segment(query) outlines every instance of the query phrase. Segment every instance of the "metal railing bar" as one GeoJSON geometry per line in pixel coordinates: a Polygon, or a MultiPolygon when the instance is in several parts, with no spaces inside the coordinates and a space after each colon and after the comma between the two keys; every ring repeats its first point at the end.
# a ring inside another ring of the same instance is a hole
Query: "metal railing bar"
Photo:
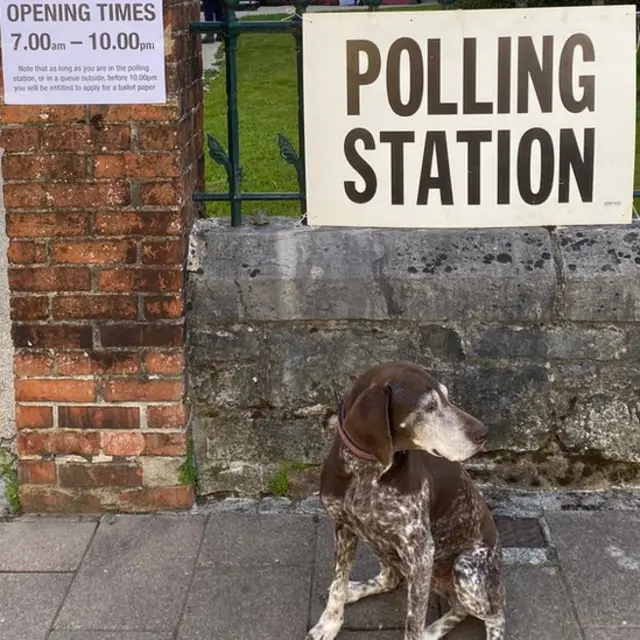
{"type": "MultiPolygon", "coordinates": [[[[240,201],[271,201],[276,200],[291,201],[300,200],[302,195],[298,192],[242,192],[232,199],[240,201]]],[[[194,192],[192,195],[193,200],[199,202],[216,201],[230,201],[229,193],[194,192]]]]}
{"type": "Polygon", "coordinates": [[[238,21],[230,22],[228,25],[223,22],[194,22],[189,24],[189,31],[192,33],[213,33],[223,31],[228,28],[229,32],[239,33],[253,32],[256,33],[269,33],[273,32],[280,33],[289,33],[296,28],[295,22],[291,21],[238,21]]]}

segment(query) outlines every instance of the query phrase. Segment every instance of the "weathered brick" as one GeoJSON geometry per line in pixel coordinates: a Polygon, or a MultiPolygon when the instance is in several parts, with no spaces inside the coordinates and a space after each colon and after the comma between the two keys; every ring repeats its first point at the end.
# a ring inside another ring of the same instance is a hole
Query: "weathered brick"
{"type": "Polygon", "coordinates": [[[53,300],[53,317],[59,319],[67,319],[71,318],[82,319],[100,318],[115,319],[134,319],[137,315],[137,296],[107,295],[86,295],[84,296],[56,296],[53,300]]]}
{"type": "Polygon", "coordinates": [[[143,452],[146,455],[171,456],[178,456],[186,454],[186,435],[183,433],[144,433],[145,440],[145,444],[143,452]]]}
{"type": "Polygon", "coordinates": [[[11,213],[7,215],[7,235],[12,238],[27,237],[66,237],[87,235],[89,231],[90,217],[87,213],[11,213]]]}
{"type": "Polygon", "coordinates": [[[50,314],[50,299],[46,296],[12,296],[10,300],[11,320],[38,320],[47,319],[50,314]]]}
{"type": "Polygon", "coordinates": [[[14,346],[18,348],[26,348],[85,349],[90,349],[93,345],[93,332],[91,326],[68,325],[64,324],[28,325],[14,323],[11,330],[14,346]]]}
{"type": "Polygon", "coordinates": [[[15,396],[18,401],[37,402],[47,401],[58,402],[89,402],[96,399],[96,382],[92,380],[50,379],[30,379],[15,380],[15,396]]]}
{"type": "Polygon", "coordinates": [[[45,199],[45,191],[43,185],[36,182],[30,182],[28,183],[9,183],[4,185],[4,192],[5,206],[9,209],[19,209],[38,208],[44,205],[45,199]]]}
{"type": "Polygon", "coordinates": [[[81,119],[84,115],[84,107],[79,105],[70,106],[43,106],[5,105],[3,108],[3,124],[47,124],[67,122],[81,119]]]}
{"type": "Polygon", "coordinates": [[[152,124],[148,125],[141,125],[138,129],[138,142],[140,150],[162,150],[173,149],[178,146],[178,128],[172,124],[152,124]]]}
{"type": "Polygon", "coordinates": [[[60,180],[83,179],[87,178],[87,162],[84,156],[77,154],[18,155],[14,154],[7,157],[4,163],[4,176],[6,180],[24,180],[26,176],[31,180],[60,180]]]}
{"type": "Polygon", "coordinates": [[[61,353],[57,355],[57,369],[58,375],[66,376],[85,375],[131,375],[140,372],[140,355],[136,353],[91,351],[78,353],[61,353]]]}
{"type": "Polygon", "coordinates": [[[40,128],[36,127],[25,127],[23,126],[17,127],[4,126],[0,128],[0,146],[10,153],[15,152],[24,152],[38,150],[40,147],[40,128]]]}
{"type": "Polygon", "coordinates": [[[145,510],[149,511],[167,509],[188,509],[192,506],[195,499],[195,495],[193,489],[187,486],[174,486],[170,487],[160,487],[146,488],[139,490],[124,491],[119,495],[122,501],[129,504],[137,510],[145,510]]]}
{"type": "Polygon", "coordinates": [[[183,329],[182,325],[152,324],[110,324],[99,328],[101,344],[104,348],[137,346],[156,347],[164,347],[181,346],[184,341],[183,329]]]}
{"type": "Polygon", "coordinates": [[[58,410],[58,423],[61,428],[90,429],[135,429],[140,426],[139,407],[87,406],[60,406],[58,410]]]}
{"type": "Polygon", "coordinates": [[[14,373],[16,377],[39,376],[45,376],[50,375],[53,365],[53,356],[46,354],[22,353],[16,353],[14,356],[14,373]]]}
{"type": "Polygon", "coordinates": [[[69,125],[61,127],[48,127],[44,129],[42,134],[43,148],[48,151],[68,151],[85,152],[111,150],[128,150],[131,145],[131,135],[129,126],[110,126],[99,129],[88,125],[69,125]]]}
{"type": "Polygon", "coordinates": [[[184,353],[181,351],[179,352],[171,352],[167,353],[159,352],[148,352],[144,359],[144,363],[146,371],[151,374],[178,375],[182,374],[185,369],[184,353]]]}
{"type": "Polygon", "coordinates": [[[163,318],[180,318],[184,313],[184,304],[182,296],[149,296],[144,298],[144,305],[145,315],[148,319],[163,318]]]}
{"type": "Polygon", "coordinates": [[[98,455],[100,448],[100,438],[98,432],[89,431],[79,432],[48,429],[44,431],[22,431],[17,434],[16,444],[18,452],[21,456],[43,455],[98,455]]]}
{"type": "Polygon", "coordinates": [[[126,182],[107,182],[101,183],[91,182],[89,183],[57,183],[49,184],[46,189],[46,199],[57,207],[64,208],[91,208],[125,206],[131,202],[130,185],[126,182]]]}
{"type": "Polygon", "coordinates": [[[98,278],[98,285],[101,291],[122,292],[179,292],[183,283],[183,272],[178,269],[167,269],[135,268],[128,269],[121,268],[119,269],[107,269],[100,272],[98,278]]]}
{"type": "Polygon", "coordinates": [[[127,236],[134,235],[153,236],[176,235],[180,234],[182,227],[179,213],[165,211],[143,212],[120,211],[115,213],[100,213],[96,215],[96,230],[97,234],[114,236],[123,235],[127,236]]]}
{"type": "Polygon", "coordinates": [[[98,155],[94,157],[94,174],[96,178],[126,178],[133,179],[170,178],[179,176],[176,151],[165,153],[133,153],[98,155]]]}
{"type": "Polygon", "coordinates": [[[111,241],[105,240],[79,242],[57,241],[52,243],[52,262],[56,263],[79,264],[135,263],[137,259],[137,248],[135,242],[124,240],[111,241]]]}
{"type": "Polygon", "coordinates": [[[142,183],[139,187],[141,203],[146,206],[168,206],[177,204],[180,198],[178,185],[174,182],[156,182],[142,183]]]}
{"type": "Polygon", "coordinates": [[[180,400],[184,392],[183,382],[180,380],[114,380],[105,383],[104,392],[105,400],[109,402],[118,402],[135,401],[152,402],[175,401],[180,400]]]}
{"type": "Polygon", "coordinates": [[[18,404],[16,407],[16,415],[15,417],[17,429],[38,429],[51,428],[53,425],[53,409],[49,406],[36,406],[22,405],[18,404]]]}
{"type": "Polygon", "coordinates": [[[96,106],[92,107],[92,113],[94,117],[99,115],[105,123],[109,123],[113,122],[148,121],[161,121],[165,120],[169,121],[179,118],[177,106],[172,104],[160,105],[144,105],[112,105],[96,106]]]}
{"type": "Polygon", "coordinates": [[[30,241],[23,241],[11,240],[9,245],[8,254],[9,262],[15,264],[34,264],[45,263],[47,260],[47,244],[30,241]]]}
{"type": "Polygon", "coordinates": [[[51,461],[19,460],[18,465],[18,476],[20,484],[34,484],[55,485],[56,481],[56,463],[51,461]]]}
{"type": "Polygon", "coordinates": [[[142,470],[137,466],[122,464],[94,464],[90,465],[74,464],[59,465],[58,473],[60,485],[64,487],[119,487],[133,487],[142,485],[142,470]]]}
{"type": "Polygon", "coordinates": [[[180,265],[183,261],[183,242],[179,240],[165,240],[161,241],[147,241],[142,243],[140,255],[143,264],[155,264],[159,265],[166,264],[180,265]]]}
{"type": "Polygon", "coordinates": [[[187,423],[188,415],[186,406],[182,404],[176,404],[178,405],[149,406],[147,412],[147,426],[151,429],[179,429],[185,427],[187,423]]]}
{"type": "Polygon", "coordinates": [[[25,513],[75,513],[98,514],[104,511],[99,495],[87,491],[63,489],[59,487],[50,487],[27,485],[20,485],[20,501],[22,509],[25,513]]]}
{"type": "Polygon", "coordinates": [[[142,433],[133,431],[123,432],[103,432],[101,435],[102,450],[105,455],[118,456],[133,456],[138,455],[145,449],[145,437],[142,433]]]}
{"type": "Polygon", "coordinates": [[[91,271],[87,268],[61,267],[37,267],[31,268],[9,268],[9,286],[14,291],[87,291],[91,289],[91,271]]]}

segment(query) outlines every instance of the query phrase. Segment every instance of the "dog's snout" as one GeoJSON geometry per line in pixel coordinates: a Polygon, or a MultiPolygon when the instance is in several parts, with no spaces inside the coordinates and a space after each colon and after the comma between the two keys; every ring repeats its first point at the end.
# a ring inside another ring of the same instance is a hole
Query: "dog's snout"
{"type": "Polygon", "coordinates": [[[483,423],[477,422],[470,428],[468,434],[471,441],[475,444],[480,445],[484,444],[487,438],[488,433],[488,429],[483,423]]]}

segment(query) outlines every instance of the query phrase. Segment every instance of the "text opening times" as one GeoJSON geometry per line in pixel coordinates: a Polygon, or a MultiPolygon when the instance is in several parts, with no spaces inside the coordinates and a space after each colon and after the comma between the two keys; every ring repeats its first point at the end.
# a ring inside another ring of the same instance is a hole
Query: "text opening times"
{"type": "Polygon", "coordinates": [[[2,7],[0,15],[5,83],[8,104],[64,104],[85,103],[89,94],[98,103],[150,103],[165,102],[164,36],[162,0],[149,0],[140,2],[89,0],[78,2],[60,2],[42,0],[38,2],[10,2],[2,7]]]}
{"type": "Polygon", "coordinates": [[[88,22],[96,20],[102,22],[150,22],[156,20],[156,9],[154,3],[115,3],[97,2],[93,4],[85,3],[13,3],[6,5],[6,19],[10,23],[88,22]]]}

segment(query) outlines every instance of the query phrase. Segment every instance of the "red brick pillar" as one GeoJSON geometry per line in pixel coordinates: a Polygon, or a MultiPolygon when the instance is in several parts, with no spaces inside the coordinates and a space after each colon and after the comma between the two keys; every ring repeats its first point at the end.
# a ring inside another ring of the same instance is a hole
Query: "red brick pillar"
{"type": "Polygon", "coordinates": [[[193,500],[193,488],[182,483],[179,469],[187,456],[188,414],[184,398],[184,269],[188,231],[196,212],[190,197],[193,190],[201,187],[203,172],[201,53],[199,39],[188,35],[188,21],[199,19],[199,0],[164,0],[167,85],[167,105],[30,107],[0,105],[0,146],[6,149],[2,168],[7,221],[16,402],[17,445],[21,501],[24,511],[82,512],[135,511],[189,507],[193,500]]]}

